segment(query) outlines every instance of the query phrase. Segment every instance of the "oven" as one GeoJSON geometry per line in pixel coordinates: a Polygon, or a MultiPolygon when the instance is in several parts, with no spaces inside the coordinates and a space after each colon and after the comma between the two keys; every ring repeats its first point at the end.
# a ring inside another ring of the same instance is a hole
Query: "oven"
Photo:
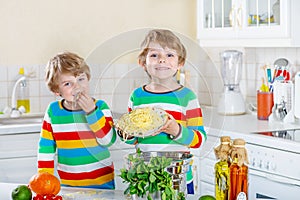
{"type": "Polygon", "coordinates": [[[300,188],[300,184],[299,180],[296,180],[278,175],[270,174],[250,169],[249,174],[249,187],[248,192],[249,196],[249,200],[255,200],[253,199],[260,200],[272,199],[281,200],[295,200],[299,199],[300,188]]]}
{"type": "Polygon", "coordinates": [[[248,181],[249,185],[248,190],[249,200],[261,200],[265,199],[288,200],[295,200],[299,199],[300,193],[300,154],[296,152],[290,152],[279,149],[267,147],[251,143],[247,145],[250,160],[249,167],[248,181]]]}

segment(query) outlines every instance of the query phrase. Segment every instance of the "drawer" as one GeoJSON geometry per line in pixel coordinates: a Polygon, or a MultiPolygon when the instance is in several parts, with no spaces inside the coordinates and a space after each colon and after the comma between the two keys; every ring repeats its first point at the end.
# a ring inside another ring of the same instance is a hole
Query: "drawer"
{"type": "Polygon", "coordinates": [[[208,159],[202,159],[204,160],[200,160],[200,174],[199,178],[201,182],[202,181],[212,184],[214,184],[215,180],[215,175],[214,166],[216,162],[214,160],[208,159]]]}
{"type": "Polygon", "coordinates": [[[0,136],[0,159],[5,158],[19,157],[30,156],[37,156],[39,136],[40,137],[39,133],[26,133],[28,134],[24,134],[4,135],[0,136]]]}
{"type": "Polygon", "coordinates": [[[37,173],[37,157],[28,157],[24,158],[3,159],[0,160],[0,182],[17,183],[24,183],[24,184],[28,183],[30,179],[33,175],[37,173]]]}

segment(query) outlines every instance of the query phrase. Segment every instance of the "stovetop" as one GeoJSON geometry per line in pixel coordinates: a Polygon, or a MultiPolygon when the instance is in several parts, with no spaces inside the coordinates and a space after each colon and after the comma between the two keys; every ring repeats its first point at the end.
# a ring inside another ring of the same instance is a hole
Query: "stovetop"
{"type": "Polygon", "coordinates": [[[273,137],[279,138],[287,140],[295,141],[296,142],[300,142],[300,130],[283,130],[281,131],[264,132],[255,133],[257,134],[273,137]]]}

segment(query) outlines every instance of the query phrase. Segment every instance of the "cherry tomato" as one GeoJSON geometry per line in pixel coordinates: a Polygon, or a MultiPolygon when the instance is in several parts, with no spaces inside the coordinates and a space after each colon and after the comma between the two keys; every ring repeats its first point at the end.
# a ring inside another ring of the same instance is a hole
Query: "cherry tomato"
{"type": "Polygon", "coordinates": [[[55,196],[53,200],[63,200],[62,196],[58,195],[56,196],[55,196]]]}
{"type": "Polygon", "coordinates": [[[45,200],[53,200],[55,196],[54,194],[47,194],[44,199],[45,200]]]}
{"type": "Polygon", "coordinates": [[[44,200],[44,198],[41,194],[37,194],[37,195],[33,197],[33,200],[44,200]]]}

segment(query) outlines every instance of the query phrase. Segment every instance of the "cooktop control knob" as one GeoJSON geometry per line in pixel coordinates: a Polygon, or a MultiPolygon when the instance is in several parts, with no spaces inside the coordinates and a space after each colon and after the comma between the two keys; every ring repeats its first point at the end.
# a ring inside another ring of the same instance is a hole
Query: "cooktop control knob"
{"type": "Polygon", "coordinates": [[[270,162],[269,161],[265,161],[265,162],[264,166],[266,170],[270,170],[270,162]]]}

